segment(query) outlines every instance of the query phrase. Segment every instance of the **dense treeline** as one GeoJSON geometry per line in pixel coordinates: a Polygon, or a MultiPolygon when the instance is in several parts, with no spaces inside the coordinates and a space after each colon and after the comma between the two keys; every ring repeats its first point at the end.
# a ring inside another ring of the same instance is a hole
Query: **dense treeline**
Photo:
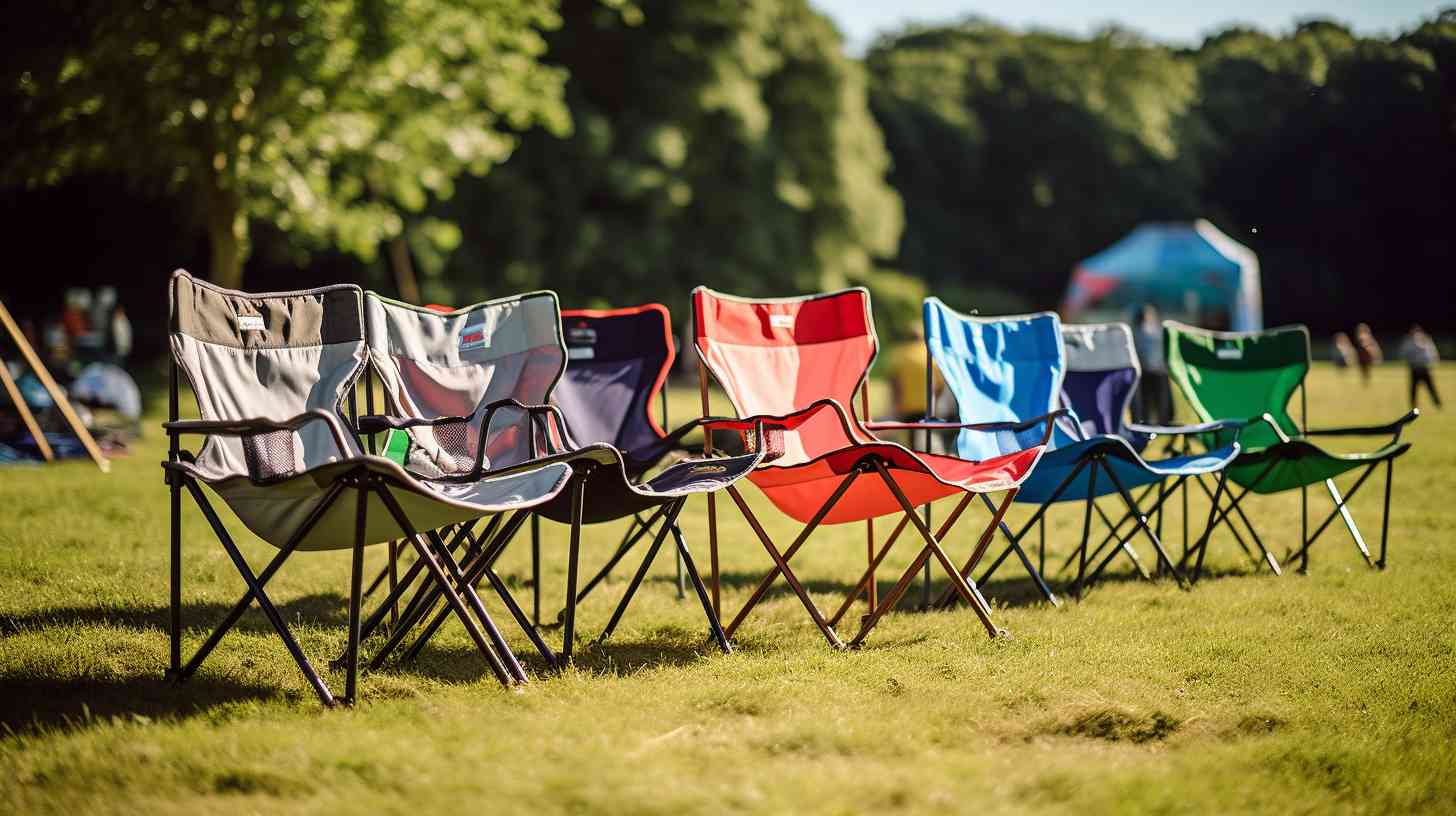
{"type": "Polygon", "coordinates": [[[1325,330],[1363,320],[1393,331],[1416,320],[1451,331],[1456,257],[1456,58],[1456,11],[1450,11],[1394,39],[1358,37],[1331,21],[1305,22],[1285,37],[1234,28],[1210,37],[1196,50],[1174,50],[1113,28],[1086,40],[1039,32],[1019,34],[985,22],[911,30],[880,40],[867,56],[874,110],[894,159],[891,180],[904,199],[908,219],[897,264],[926,278],[932,287],[968,289],[963,299],[997,308],[1055,306],[1073,263],[1112,242],[1141,220],[1209,218],[1261,254],[1268,321],[1303,321],[1325,330]]]}
{"type": "Polygon", "coordinates": [[[15,269],[47,272],[0,276],[0,295],[34,311],[54,303],[62,284],[120,284],[147,347],[147,325],[159,325],[163,274],[181,264],[261,289],[348,279],[407,297],[457,303],[540,286],[557,289],[571,306],[664,301],[681,315],[691,286],[702,283],[756,295],[865,283],[874,290],[883,329],[902,331],[925,290],[985,311],[1055,306],[1072,265],[1143,221],[1208,217],[1261,254],[1269,321],[1307,321],[1322,331],[1363,318],[1389,331],[1415,320],[1452,332],[1456,145],[1456,10],[1393,37],[1359,37],[1334,22],[1305,22],[1285,36],[1232,28],[1191,49],[1174,49],[1113,28],[1088,38],[1008,30],[980,20],[885,35],[861,61],[848,58],[833,26],[804,0],[478,0],[469,4],[246,0],[230,12],[205,2],[92,5],[78,0],[30,8],[0,35],[0,112],[13,124],[0,141],[0,218],[15,269]]]}

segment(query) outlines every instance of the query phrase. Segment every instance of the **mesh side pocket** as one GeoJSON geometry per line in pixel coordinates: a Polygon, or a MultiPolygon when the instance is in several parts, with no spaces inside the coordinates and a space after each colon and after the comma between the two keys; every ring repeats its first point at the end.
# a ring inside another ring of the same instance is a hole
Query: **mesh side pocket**
{"type": "Polygon", "coordinates": [[[256,480],[265,480],[285,477],[297,472],[297,445],[296,434],[290,430],[277,430],[246,435],[241,438],[246,463],[250,476],[256,480]]]}
{"type": "Polygon", "coordinates": [[[441,452],[436,463],[446,475],[458,475],[467,473],[474,467],[475,451],[472,429],[469,422],[452,422],[433,427],[434,438],[441,452]]]}

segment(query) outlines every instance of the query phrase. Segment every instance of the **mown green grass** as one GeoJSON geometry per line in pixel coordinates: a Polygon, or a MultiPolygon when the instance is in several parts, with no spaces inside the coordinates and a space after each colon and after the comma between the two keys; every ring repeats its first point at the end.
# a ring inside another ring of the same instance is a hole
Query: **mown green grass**
{"type": "MultiPolygon", "coordinates": [[[[969,611],[892,614],[858,653],[831,653],[792,596],[780,589],[740,632],[737,654],[723,657],[706,644],[697,604],[674,598],[671,559],[664,556],[612,642],[590,646],[625,583],[626,571],[583,607],[578,667],[514,692],[501,690],[453,622],[414,665],[393,666],[362,678],[362,704],[351,710],[322,710],[260,613],[252,612],[190,683],[166,685],[166,493],[158,466],[164,443],[155,431],[106,477],[85,463],[0,470],[0,812],[385,812],[480,809],[490,812],[964,812],[1451,811],[1456,800],[1456,553],[1456,422],[1434,411],[1409,430],[1416,447],[1399,465],[1388,571],[1367,570],[1344,531],[1334,527],[1316,547],[1309,575],[1257,573],[1227,537],[1218,538],[1209,560],[1218,576],[1185,593],[1169,582],[1110,581],[1057,610],[1036,602],[1012,569],[986,588],[1011,639],[989,641],[969,611]]],[[[304,553],[269,588],[318,665],[342,646],[348,555],[304,553]]],[[[185,515],[187,646],[195,648],[242,584],[195,509],[185,515]]],[[[1385,420],[1403,411],[1404,372],[1388,367],[1368,389],[1325,368],[1313,376],[1310,400],[1315,425],[1385,420]]],[[[864,527],[825,528],[795,562],[822,605],[831,607],[864,563],[864,527]]],[[[721,504],[725,612],[732,613],[769,562],[743,522],[721,504]]],[[[1249,507],[1273,549],[1282,554],[1298,537],[1298,496],[1263,498],[1249,507]]],[[[546,524],[547,615],[559,608],[564,576],[564,529],[546,524]]],[[[1081,521],[1080,507],[1054,512],[1047,539],[1053,555],[1069,553],[1081,521]]],[[[1368,539],[1378,546],[1380,482],[1353,502],[1368,539]]],[[[705,508],[696,501],[683,516],[685,528],[706,571],[705,508]]],[[[591,528],[585,557],[593,565],[605,558],[623,528],[591,528]]],[[[785,544],[795,530],[749,487],[745,491],[772,533],[785,544]]],[[[528,572],[524,541],[507,556],[504,569],[520,586],[528,572]]],[[[962,523],[951,547],[964,555],[985,512],[962,523]]],[[[885,590],[912,554],[907,542],[880,577],[885,590]]],[[[254,564],[272,552],[232,524],[254,564]]],[[[692,415],[695,392],[673,392],[674,416],[692,415]]],[[[1456,394],[1449,367],[1441,385],[1456,394]]]]}

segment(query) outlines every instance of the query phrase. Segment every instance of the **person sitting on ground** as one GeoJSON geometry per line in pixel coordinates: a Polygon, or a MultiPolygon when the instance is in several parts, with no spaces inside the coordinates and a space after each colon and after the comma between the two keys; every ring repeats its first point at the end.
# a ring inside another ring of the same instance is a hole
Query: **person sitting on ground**
{"type": "Polygon", "coordinates": [[[1404,339],[1399,349],[1399,355],[1408,364],[1410,372],[1410,402],[1413,409],[1418,407],[1418,395],[1420,386],[1424,385],[1436,407],[1441,408],[1442,404],[1434,383],[1433,370],[1439,361],[1439,352],[1431,337],[1418,325],[1413,325],[1404,339]]]}

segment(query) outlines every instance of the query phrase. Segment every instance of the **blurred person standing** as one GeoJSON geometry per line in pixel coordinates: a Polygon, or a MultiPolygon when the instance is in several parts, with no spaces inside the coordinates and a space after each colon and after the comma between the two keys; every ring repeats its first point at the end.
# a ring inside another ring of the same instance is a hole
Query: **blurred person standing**
{"type": "Polygon", "coordinates": [[[1336,369],[1347,369],[1352,367],[1356,364],[1357,356],[1356,350],[1348,335],[1344,332],[1336,332],[1332,339],[1331,358],[1336,369]]]}
{"type": "Polygon", "coordinates": [[[1373,366],[1383,362],[1383,353],[1368,324],[1360,323],[1355,328],[1355,341],[1357,360],[1363,383],[1368,384],[1370,379],[1373,366]]]}
{"type": "Polygon", "coordinates": [[[1133,329],[1134,344],[1142,371],[1136,399],[1137,420],[1145,424],[1169,425],[1172,418],[1172,403],[1164,343],[1164,333],[1157,310],[1152,304],[1144,304],[1139,310],[1133,329]]]}
{"type": "Polygon", "coordinates": [[[1436,407],[1441,408],[1442,404],[1434,383],[1433,370],[1439,362],[1439,352],[1431,337],[1418,325],[1413,325],[1403,340],[1399,348],[1399,355],[1408,365],[1410,372],[1410,401],[1412,409],[1418,407],[1418,396],[1420,386],[1424,385],[1436,407]]]}
{"type": "Polygon", "coordinates": [[[132,326],[122,306],[118,302],[112,311],[110,319],[110,335],[111,349],[118,364],[124,363],[131,352],[133,344],[133,331],[132,326]]]}

